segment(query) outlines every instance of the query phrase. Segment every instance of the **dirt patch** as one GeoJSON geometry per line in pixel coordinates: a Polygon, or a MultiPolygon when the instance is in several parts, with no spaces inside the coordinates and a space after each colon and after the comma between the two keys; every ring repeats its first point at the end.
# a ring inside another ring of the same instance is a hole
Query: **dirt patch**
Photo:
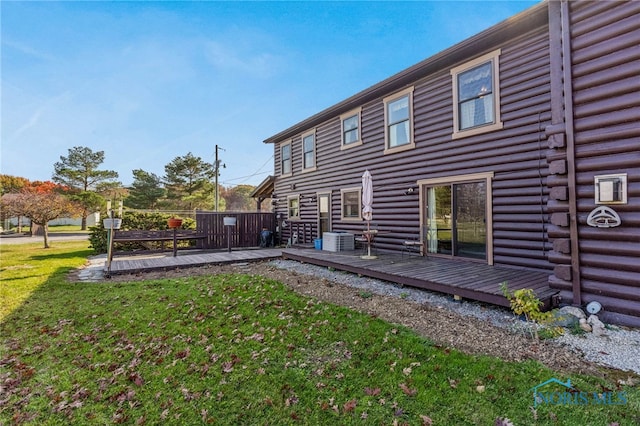
{"type": "Polygon", "coordinates": [[[228,273],[244,273],[265,276],[281,282],[297,293],[323,301],[351,308],[385,320],[408,327],[440,346],[454,348],[468,354],[493,356],[504,360],[517,362],[531,359],[536,360],[557,371],[604,376],[614,379],[623,372],[605,368],[586,361],[578,351],[546,341],[536,341],[522,334],[498,327],[484,321],[436,306],[418,303],[397,297],[372,294],[362,297],[362,290],[311,275],[303,275],[294,271],[280,269],[266,263],[248,263],[237,265],[215,265],[176,270],[146,272],[133,275],[114,275],[108,281],[118,282],[228,273]]]}

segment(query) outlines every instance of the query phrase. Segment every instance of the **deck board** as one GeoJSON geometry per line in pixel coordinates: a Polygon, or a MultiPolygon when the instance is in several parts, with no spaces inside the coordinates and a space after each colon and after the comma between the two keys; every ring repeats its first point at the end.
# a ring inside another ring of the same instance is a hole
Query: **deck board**
{"type": "Polygon", "coordinates": [[[347,271],[404,285],[435,291],[502,306],[509,306],[509,302],[504,296],[500,287],[501,282],[507,281],[509,290],[513,291],[523,288],[532,288],[547,309],[551,306],[552,296],[557,293],[548,286],[549,273],[493,266],[481,263],[430,257],[413,256],[409,257],[392,254],[379,254],[377,259],[371,260],[360,259],[359,252],[342,252],[338,253],[309,249],[292,248],[283,250],[283,257],[286,258],[347,271]]]}

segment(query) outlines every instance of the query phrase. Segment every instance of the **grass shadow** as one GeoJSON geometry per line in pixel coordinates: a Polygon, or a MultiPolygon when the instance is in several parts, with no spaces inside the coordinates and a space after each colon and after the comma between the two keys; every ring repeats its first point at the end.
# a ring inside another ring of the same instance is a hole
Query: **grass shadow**
{"type": "MultiPolygon", "coordinates": [[[[30,260],[40,261],[47,260],[55,259],[62,260],[68,260],[80,257],[86,258],[91,255],[96,254],[91,248],[87,247],[88,248],[70,252],[61,252],[50,254],[45,253],[41,254],[35,254],[29,257],[30,260]]],[[[49,249],[43,249],[44,250],[51,250],[49,249]]]]}

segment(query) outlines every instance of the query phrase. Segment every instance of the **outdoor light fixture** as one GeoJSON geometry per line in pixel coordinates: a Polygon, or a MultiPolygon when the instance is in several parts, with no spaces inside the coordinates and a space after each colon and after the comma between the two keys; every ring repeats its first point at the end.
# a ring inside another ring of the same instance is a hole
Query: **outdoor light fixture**
{"type": "Polygon", "coordinates": [[[406,190],[405,190],[404,194],[406,195],[410,195],[414,194],[415,190],[415,188],[411,187],[406,190]]]}

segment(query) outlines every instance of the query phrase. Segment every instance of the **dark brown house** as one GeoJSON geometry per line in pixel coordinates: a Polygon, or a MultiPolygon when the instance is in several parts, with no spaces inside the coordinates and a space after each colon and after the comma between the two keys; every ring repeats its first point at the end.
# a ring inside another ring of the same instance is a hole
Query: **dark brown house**
{"type": "Polygon", "coordinates": [[[285,237],[295,229],[307,241],[329,231],[361,232],[363,228],[361,197],[361,175],[368,169],[374,178],[373,224],[388,233],[377,236],[378,250],[400,251],[404,240],[418,237],[424,242],[423,254],[548,272],[550,286],[558,292],[560,303],[583,306],[595,300],[603,306],[602,318],[610,322],[640,326],[640,2],[546,1],[399,73],[265,140],[275,146],[274,211],[287,221],[285,237]]]}

